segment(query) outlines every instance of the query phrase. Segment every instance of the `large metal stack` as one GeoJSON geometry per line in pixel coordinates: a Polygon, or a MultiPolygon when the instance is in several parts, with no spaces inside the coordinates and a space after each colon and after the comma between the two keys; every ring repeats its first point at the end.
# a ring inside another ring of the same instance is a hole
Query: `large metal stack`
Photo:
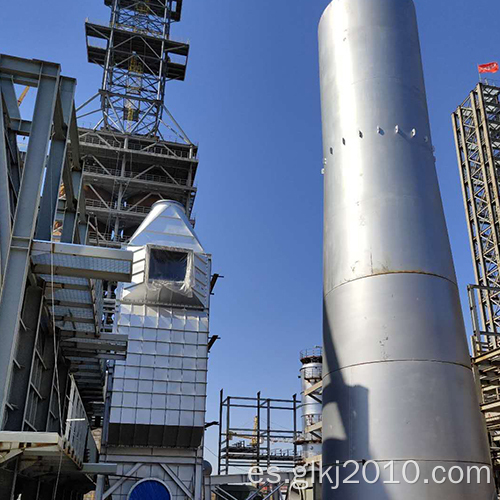
{"type": "Polygon", "coordinates": [[[95,127],[80,127],[80,139],[86,195],[86,208],[90,218],[89,240],[97,245],[118,246],[127,242],[149,212],[153,203],[160,199],[172,199],[182,204],[190,217],[196,192],[194,182],[197,166],[197,147],[193,144],[165,106],[164,101],[166,83],[171,80],[184,80],[189,49],[188,43],[170,40],[171,24],[181,20],[182,0],[105,0],[111,11],[110,22],[106,24],[89,21],[85,23],[89,62],[103,66],[103,82],[100,91],[85,103],[79,111],[80,125],[95,113],[101,114],[95,127]],[[97,109],[92,109],[96,102],[101,102],[97,109]]]}
{"type": "MultiPolygon", "coordinates": [[[[489,466],[490,461],[483,419],[478,407],[451,252],[435,168],[415,11],[412,0],[334,0],[324,12],[319,29],[325,179],[324,281],[323,467],[352,460],[362,463],[371,459],[380,464],[381,476],[377,483],[341,484],[336,492],[324,483],[323,498],[399,500],[411,498],[444,499],[491,499],[495,490],[484,475],[482,484],[438,484],[430,479],[435,466],[462,468],[466,475],[468,465],[489,466]],[[417,462],[421,473],[415,485],[403,480],[403,469],[408,459],[417,462]],[[388,484],[388,462],[399,484],[388,484]]],[[[353,467],[340,470],[343,478],[352,473],[353,467]]]]}
{"type": "Polygon", "coordinates": [[[478,84],[465,100],[452,115],[462,187],[476,280],[476,285],[469,285],[469,300],[472,314],[473,332],[473,357],[477,383],[481,400],[481,408],[485,414],[490,436],[493,461],[498,473],[500,469],[500,456],[498,448],[498,440],[500,436],[500,245],[500,180],[498,172],[500,165],[500,87],[486,81],[478,84]]]}

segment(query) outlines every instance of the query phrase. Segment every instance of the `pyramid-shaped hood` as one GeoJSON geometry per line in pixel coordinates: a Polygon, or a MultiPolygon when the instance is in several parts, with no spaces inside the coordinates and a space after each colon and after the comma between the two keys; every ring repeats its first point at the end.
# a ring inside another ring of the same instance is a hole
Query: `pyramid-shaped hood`
{"type": "Polygon", "coordinates": [[[199,253],[204,253],[204,250],[181,204],[177,202],[168,200],[160,200],[153,204],[151,211],[136,231],[132,237],[129,244],[131,246],[157,245],[161,246],[165,245],[176,247],[189,249],[199,253]]]}
{"type": "Polygon", "coordinates": [[[121,301],[138,304],[159,304],[178,307],[190,307],[203,308],[208,307],[210,294],[211,258],[204,250],[181,204],[167,199],[154,203],[151,211],[132,237],[127,249],[133,251],[133,274],[131,283],[121,284],[117,295],[121,301]]]}

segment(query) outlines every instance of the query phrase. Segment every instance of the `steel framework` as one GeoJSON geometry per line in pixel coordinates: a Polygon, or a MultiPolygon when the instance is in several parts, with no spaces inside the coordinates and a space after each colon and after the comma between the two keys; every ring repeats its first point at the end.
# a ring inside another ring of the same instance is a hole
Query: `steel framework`
{"type": "Polygon", "coordinates": [[[298,400],[296,394],[290,399],[281,399],[263,398],[259,391],[255,398],[236,396],[225,396],[222,389],[220,393],[218,474],[230,474],[233,467],[238,468],[256,466],[268,470],[272,465],[284,469],[293,468],[301,459],[297,449],[297,444],[299,433],[297,423],[298,400]],[[278,429],[273,421],[278,411],[287,414],[287,422],[291,423],[291,427],[282,426],[278,429]],[[250,428],[241,423],[243,411],[245,420],[252,416],[254,425],[250,428]],[[283,449],[283,445],[277,449],[278,443],[287,443],[292,446],[283,449]],[[241,410],[240,414],[235,416],[235,410],[241,410]],[[235,439],[239,439],[235,444],[230,443],[235,439]]]}
{"type": "Polygon", "coordinates": [[[92,476],[85,469],[85,462],[97,462],[97,448],[91,433],[92,425],[98,423],[103,408],[104,360],[123,358],[127,347],[127,336],[109,337],[103,331],[102,280],[130,281],[132,273],[132,252],[86,246],[88,227],[82,185],[82,170],[74,101],[76,80],[60,75],[60,65],[49,62],[21,59],[0,54],[0,326],[2,344],[0,358],[0,498],[79,498],[93,486],[92,476]],[[16,94],[26,85],[36,93],[33,115],[22,117],[16,94]],[[18,141],[21,136],[27,148],[19,148],[18,141]],[[63,477],[53,473],[59,469],[63,477]]]}
{"type": "Polygon", "coordinates": [[[500,259],[500,221],[499,217],[500,201],[500,87],[490,82],[486,81],[478,84],[453,114],[452,118],[466,214],[476,281],[477,284],[468,286],[469,302],[472,318],[473,332],[472,345],[475,374],[482,409],[485,415],[490,436],[492,457],[498,473],[500,462],[497,443],[500,438],[500,259]]]}
{"type": "Polygon", "coordinates": [[[161,199],[170,199],[182,203],[188,215],[192,212],[196,190],[194,183],[198,163],[197,149],[164,104],[166,83],[170,80],[184,80],[189,50],[188,44],[170,39],[171,24],[181,20],[182,0],[104,0],[111,9],[110,22],[105,24],[86,21],[86,31],[89,62],[100,65],[103,69],[102,89],[78,109],[80,120],[99,111],[101,116],[93,128],[79,128],[87,209],[90,219],[90,241],[97,245],[118,247],[127,242],[149,212],[153,203],[161,199]],[[98,98],[101,106],[90,111],[90,106],[98,98]]]}
{"type": "MultiPolygon", "coordinates": [[[[500,166],[500,87],[479,83],[453,115],[453,120],[458,157],[474,267],[477,284],[483,287],[500,287],[500,245],[499,205],[500,201],[498,170],[500,166]]],[[[500,292],[483,289],[481,295],[481,305],[479,313],[486,330],[495,333],[500,325],[500,292]]],[[[499,343],[495,337],[484,338],[475,345],[477,354],[499,343]]]]}
{"type": "Polygon", "coordinates": [[[102,88],[99,93],[103,115],[102,119],[105,129],[118,131],[125,133],[157,136],[163,114],[166,80],[184,80],[189,49],[189,44],[170,40],[171,23],[181,19],[182,0],[105,0],[106,4],[111,7],[110,21],[107,25],[86,21],[86,30],[89,62],[99,64],[104,68],[102,88]]]}

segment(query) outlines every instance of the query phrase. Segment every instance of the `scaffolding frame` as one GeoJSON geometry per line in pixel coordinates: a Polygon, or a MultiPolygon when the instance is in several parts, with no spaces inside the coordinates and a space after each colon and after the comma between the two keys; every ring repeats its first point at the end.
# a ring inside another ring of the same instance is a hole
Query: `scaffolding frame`
{"type": "Polygon", "coordinates": [[[490,439],[492,460],[498,475],[500,471],[500,451],[497,444],[500,439],[500,238],[500,178],[499,174],[500,162],[500,87],[493,82],[485,80],[479,83],[469,94],[467,98],[452,115],[453,127],[465,209],[474,268],[476,283],[468,286],[468,296],[473,328],[472,345],[472,359],[475,378],[482,411],[485,417],[490,439]]]}
{"type": "Polygon", "coordinates": [[[255,466],[267,471],[272,466],[282,469],[291,469],[301,460],[297,448],[297,439],[299,435],[297,416],[299,405],[296,393],[289,399],[264,398],[259,391],[255,397],[230,396],[224,397],[224,391],[220,390],[219,425],[218,474],[230,474],[232,468],[249,468],[255,466]],[[254,426],[250,428],[240,424],[236,426],[232,423],[235,409],[251,410],[254,415],[254,426]],[[290,412],[293,425],[292,429],[282,428],[278,429],[273,426],[272,418],[277,412],[290,412]],[[292,444],[292,448],[287,450],[276,449],[274,443],[281,442],[292,444]],[[231,440],[235,438],[242,438],[241,442],[231,446],[231,440]],[[251,440],[249,445],[242,440],[251,440]],[[264,419],[266,425],[261,425],[264,419]]]}

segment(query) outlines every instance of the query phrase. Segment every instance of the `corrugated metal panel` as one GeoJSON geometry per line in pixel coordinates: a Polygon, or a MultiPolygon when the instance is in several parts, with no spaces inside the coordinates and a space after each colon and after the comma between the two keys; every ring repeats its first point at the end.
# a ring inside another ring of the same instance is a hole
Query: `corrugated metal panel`
{"type": "Polygon", "coordinates": [[[154,208],[152,214],[139,229],[132,240],[134,244],[139,241],[145,244],[143,248],[134,247],[133,284],[118,289],[118,307],[115,332],[127,335],[129,339],[126,361],[115,362],[110,415],[110,443],[149,446],[176,446],[197,447],[201,442],[205,417],[208,353],[210,256],[205,254],[180,207],[160,203],[161,210],[154,208]],[[184,250],[192,255],[186,271],[186,282],[180,286],[178,281],[171,284],[167,279],[144,282],[151,247],[160,250],[173,248],[177,252],[184,250]],[[179,246],[178,235],[185,237],[184,246],[179,246]]]}

